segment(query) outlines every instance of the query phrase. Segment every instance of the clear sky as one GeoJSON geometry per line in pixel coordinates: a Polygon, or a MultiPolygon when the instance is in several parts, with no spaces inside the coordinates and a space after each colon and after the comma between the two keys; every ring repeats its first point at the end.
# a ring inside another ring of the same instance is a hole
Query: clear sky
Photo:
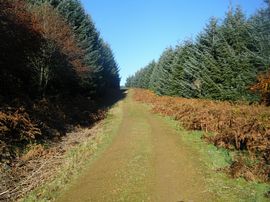
{"type": "Polygon", "coordinates": [[[263,0],[81,0],[86,10],[91,16],[103,38],[110,44],[120,68],[121,85],[124,85],[126,78],[140,68],[145,66],[153,59],[157,60],[162,52],[166,47],[180,43],[186,39],[195,38],[198,33],[202,30],[212,15],[222,19],[231,2],[233,6],[240,5],[248,15],[252,14],[259,8],[264,6],[263,0]]]}

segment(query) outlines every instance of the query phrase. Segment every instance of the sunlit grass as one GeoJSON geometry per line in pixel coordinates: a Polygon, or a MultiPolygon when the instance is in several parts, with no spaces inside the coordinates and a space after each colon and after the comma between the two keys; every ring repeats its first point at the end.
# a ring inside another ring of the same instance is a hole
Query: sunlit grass
{"type": "Polygon", "coordinates": [[[116,134],[122,118],[122,109],[119,105],[122,103],[120,102],[110,110],[108,114],[106,119],[103,121],[103,125],[100,131],[95,136],[95,138],[89,137],[89,140],[81,143],[77,146],[67,152],[66,156],[64,157],[65,161],[61,166],[58,173],[55,176],[50,182],[45,182],[45,184],[30,193],[23,199],[21,201],[27,202],[46,201],[53,201],[65,190],[70,186],[72,181],[76,180],[92,162],[99,157],[112,141],[113,138],[116,134]]]}
{"type": "Polygon", "coordinates": [[[218,169],[228,166],[232,163],[234,157],[237,153],[222,148],[218,148],[211,144],[209,144],[202,140],[203,132],[199,131],[188,131],[184,130],[178,122],[169,117],[160,117],[167,121],[167,123],[174,127],[177,131],[177,134],[181,136],[181,138],[187,147],[191,148],[192,152],[197,152],[199,158],[197,159],[201,164],[203,169],[202,174],[206,176],[206,182],[208,186],[209,191],[216,195],[219,201],[228,201],[232,202],[234,201],[238,202],[242,201],[255,202],[260,202],[269,201],[270,199],[265,197],[265,193],[270,190],[270,185],[265,183],[253,182],[249,182],[242,178],[234,179],[231,178],[221,171],[218,171],[218,169]]]}

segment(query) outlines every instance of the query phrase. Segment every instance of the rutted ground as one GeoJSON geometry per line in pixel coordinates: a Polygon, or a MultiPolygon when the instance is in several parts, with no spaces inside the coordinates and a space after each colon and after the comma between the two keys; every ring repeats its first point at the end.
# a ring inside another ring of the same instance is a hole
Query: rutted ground
{"type": "Polygon", "coordinates": [[[206,181],[203,174],[203,168],[198,163],[196,154],[182,142],[177,133],[166,121],[158,116],[151,114],[147,107],[132,100],[130,93],[123,103],[123,118],[117,135],[110,146],[96,161],[91,164],[89,168],[77,181],[73,183],[69,189],[64,192],[58,201],[169,201],[211,201],[215,200],[214,195],[208,192],[206,181]]]}

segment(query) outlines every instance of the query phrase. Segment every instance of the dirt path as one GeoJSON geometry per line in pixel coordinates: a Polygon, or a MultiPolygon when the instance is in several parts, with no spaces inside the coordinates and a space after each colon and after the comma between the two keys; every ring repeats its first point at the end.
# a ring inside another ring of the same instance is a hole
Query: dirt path
{"type": "Polygon", "coordinates": [[[192,151],[192,150],[183,144],[179,135],[177,135],[175,130],[159,117],[150,113],[147,107],[132,100],[130,93],[122,104],[123,114],[122,122],[117,135],[107,150],[94,162],[90,166],[86,173],[85,173],[57,200],[62,202],[73,201],[125,201],[129,202],[134,201],[174,202],[183,201],[214,201],[212,194],[208,193],[204,178],[201,173],[200,166],[196,160],[197,156],[192,151]]]}

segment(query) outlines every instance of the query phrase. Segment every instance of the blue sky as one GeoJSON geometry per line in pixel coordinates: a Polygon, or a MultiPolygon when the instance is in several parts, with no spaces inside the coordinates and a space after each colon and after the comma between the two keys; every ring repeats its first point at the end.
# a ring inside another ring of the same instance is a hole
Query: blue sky
{"type": "Polygon", "coordinates": [[[195,38],[198,33],[202,30],[212,15],[222,19],[229,6],[230,2],[234,5],[240,5],[248,16],[264,5],[263,0],[81,0],[86,10],[91,16],[103,38],[110,44],[120,68],[121,83],[123,86],[127,77],[146,65],[153,59],[157,60],[162,52],[166,47],[180,43],[186,39],[195,38]]]}

